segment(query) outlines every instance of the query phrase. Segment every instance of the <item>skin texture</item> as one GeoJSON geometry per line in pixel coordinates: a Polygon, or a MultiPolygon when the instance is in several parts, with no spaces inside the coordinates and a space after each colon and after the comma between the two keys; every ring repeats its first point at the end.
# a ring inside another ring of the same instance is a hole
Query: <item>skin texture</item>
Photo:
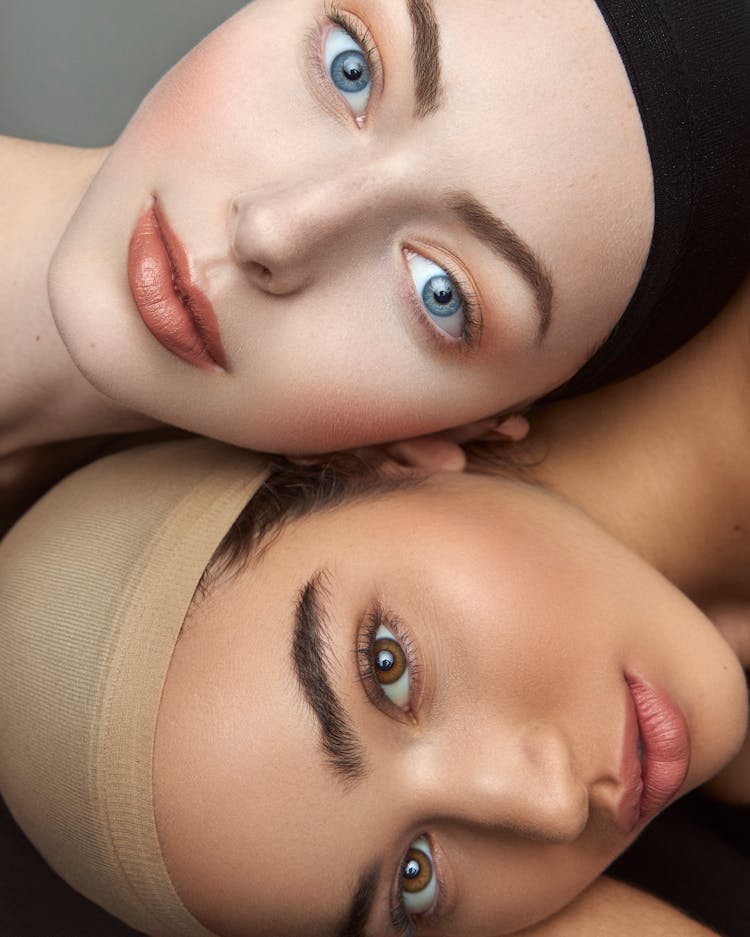
{"type": "Polygon", "coordinates": [[[623,793],[622,768],[628,695],[624,674],[635,674],[666,691],[687,717],[693,755],[680,795],[712,776],[740,745],[746,722],[746,689],[738,660],[710,622],[659,574],[566,503],[535,489],[490,478],[441,475],[419,488],[313,515],[286,527],[255,564],[216,586],[193,608],[169,669],[157,727],[154,780],[157,823],[168,869],[184,901],[198,917],[224,937],[258,933],[321,935],[339,932],[360,874],[377,860],[383,863],[368,933],[390,934],[389,912],[405,853],[419,836],[428,836],[443,890],[433,920],[420,921],[420,932],[495,937],[517,931],[553,913],[579,894],[634,837],[616,828],[613,817],[623,793]],[[296,680],[290,656],[295,605],[305,584],[323,569],[333,685],[361,743],[367,770],[361,780],[343,783],[321,749],[319,729],[296,680]],[[386,702],[374,682],[362,684],[359,632],[377,602],[390,613],[393,631],[411,654],[412,695],[406,710],[386,702]]]}
{"type": "Polygon", "coordinates": [[[364,30],[376,64],[367,108],[353,108],[331,81],[325,57],[334,26],[320,0],[255,0],[193,50],[150,93],[88,188],[53,258],[49,277],[52,314],[69,353],[88,381],[121,408],[234,443],[275,451],[309,452],[408,437],[470,422],[538,397],[574,373],[614,327],[637,283],[650,243],[653,210],[650,163],[637,109],[617,51],[593,0],[435,2],[443,61],[434,105],[415,95],[411,21],[404,0],[353,0],[342,6],[352,30],[364,30]],[[137,221],[154,197],[185,247],[192,278],[214,306],[227,359],[227,372],[188,365],[157,342],[138,315],[127,279],[128,246],[137,221]],[[468,192],[526,241],[552,285],[551,322],[544,338],[530,281],[459,221],[450,206],[468,192]],[[451,273],[477,307],[473,342],[444,333],[426,313],[409,271],[416,253],[451,273]]]}

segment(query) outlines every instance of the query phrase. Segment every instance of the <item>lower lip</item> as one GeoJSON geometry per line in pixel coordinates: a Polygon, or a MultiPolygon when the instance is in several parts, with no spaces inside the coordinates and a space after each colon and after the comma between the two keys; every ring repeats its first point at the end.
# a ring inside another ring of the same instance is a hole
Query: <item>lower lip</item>
{"type": "Polygon", "coordinates": [[[203,369],[225,369],[226,361],[213,308],[205,295],[189,278],[189,263],[183,246],[170,227],[164,215],[154,201],[139,218],[130,241],[128,256],[128,275],[131,292],[139,313],[145,325],[163,347],[187,363],[203,369]]]}
{"type": "Polygon", "coordinates": [[[643,753],[641,761],[641,785],[637,816],[634,824],[649,821],[668,805],[678,792],[686,777],[690,761],[690,734],[684,714],[664,691],[655,688],[639,678],[625,675],[633,701],[643,753]]]}

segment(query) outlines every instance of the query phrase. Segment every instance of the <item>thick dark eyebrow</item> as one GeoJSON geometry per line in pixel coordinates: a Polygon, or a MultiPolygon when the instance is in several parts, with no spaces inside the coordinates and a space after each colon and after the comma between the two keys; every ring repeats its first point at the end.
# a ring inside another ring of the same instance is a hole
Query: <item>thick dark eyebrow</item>
{"type": "Polygon", "coordinates": [[[553,285],[550,275],[541,261],[527,243],[511,228],[468,193],[455,193],[449,200],[449,208],[474,235],[487,244],[498,255],[513,265],[531,288],[534,295],[539,315],[539,324],[537,340],[541,343],[548,331],[552,318],[553,285]]]}
{"type": "Polygon", "coordinates": [[[360,878],[354,892],[349,910],[343,924],[335,931],[335,937],[367,937],[367,924],[370,918],[377,891],[379,872],[377,866],[373,866],[365,871],[360,878]]]}
{"type": "Polygon", "coordinates": [[[412,26],[413,63],[415,85],[416,117],[424,118],[439,108],[441,95],[440,30],[431,0],[407,0],[407,7],[412,26]]]}
{"type": "Polygon", "coordinates": [[[331,677],[332,664],[330,642],[327,624],[328,619],[327,606],[328,595],[324,583],[326,571],[318,571],[301,590],[295,609],[295,623],[292,647],[293,666],[303,694],[319,723],[323,750],[328,762],[347,785],[358,782],[367,772],[362,748],[343,705],[333,688],[331,677]]]}

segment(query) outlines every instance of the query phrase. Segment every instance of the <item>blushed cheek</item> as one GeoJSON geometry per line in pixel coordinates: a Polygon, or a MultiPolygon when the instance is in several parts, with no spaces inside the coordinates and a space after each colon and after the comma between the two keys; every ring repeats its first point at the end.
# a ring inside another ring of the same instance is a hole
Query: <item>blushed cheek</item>
{"type": "Polygon", "coordinates": [[[174,182],[166,173],[193,168],[192,184],[199,183],[198,169],[209,187],[218,185],[230,194],[263,180],[266,173],[276,167],[279,156],[292,150],[296,159],[306,142],[294,135],[306,95],[299,90],[301,83],[298,65],[300,38],[314,20],[304,4],[298,9],[283,0],[255,0],[209,34],[169,71],[144,100],[129,129],[130,147],[138,151],[150,150],[156,173],[165,176],[156,182],[174,182]]]}
{"type": "Polygon", "coordinates": [[[219,30],[204,40],[171,69],[149,93],[140,106],[122,139],[137,149],[153,150],[153,158],[161,162],[170,159],[190,158],[192,153],[202,153],[218,144],[224,137],[223,125],[231,118],[227,112],[233,100],[231,74],[230,43],[219,30]]]}
{"type": "Polygon", "coordinates": [[[364,444],[382,442],[410,435],[409,425],[414,423],[401,399],[394,393],[373,400],[373,394],[361,383],[346,384],[338,381],[332,386],[333,378],[321,373],[306,385],[304,390],[290,377],[285,390],[267,406],[266,430],[269,434],[270,448],[290,454],[300,454],[331,451],[364,444]]]}

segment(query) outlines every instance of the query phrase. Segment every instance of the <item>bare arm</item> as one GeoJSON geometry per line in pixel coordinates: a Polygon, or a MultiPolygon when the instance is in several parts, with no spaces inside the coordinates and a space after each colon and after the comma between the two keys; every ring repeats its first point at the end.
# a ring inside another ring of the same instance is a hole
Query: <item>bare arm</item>
{"type": "Polygon", "coordinates": [[[516,935],[516,937],[631,937],[635,933],[641,937],[717,937],[717,932],[708,929],[672,906],[642,891],[604,876],[599,879],[566,908],[555,916],[516,935]]]}

